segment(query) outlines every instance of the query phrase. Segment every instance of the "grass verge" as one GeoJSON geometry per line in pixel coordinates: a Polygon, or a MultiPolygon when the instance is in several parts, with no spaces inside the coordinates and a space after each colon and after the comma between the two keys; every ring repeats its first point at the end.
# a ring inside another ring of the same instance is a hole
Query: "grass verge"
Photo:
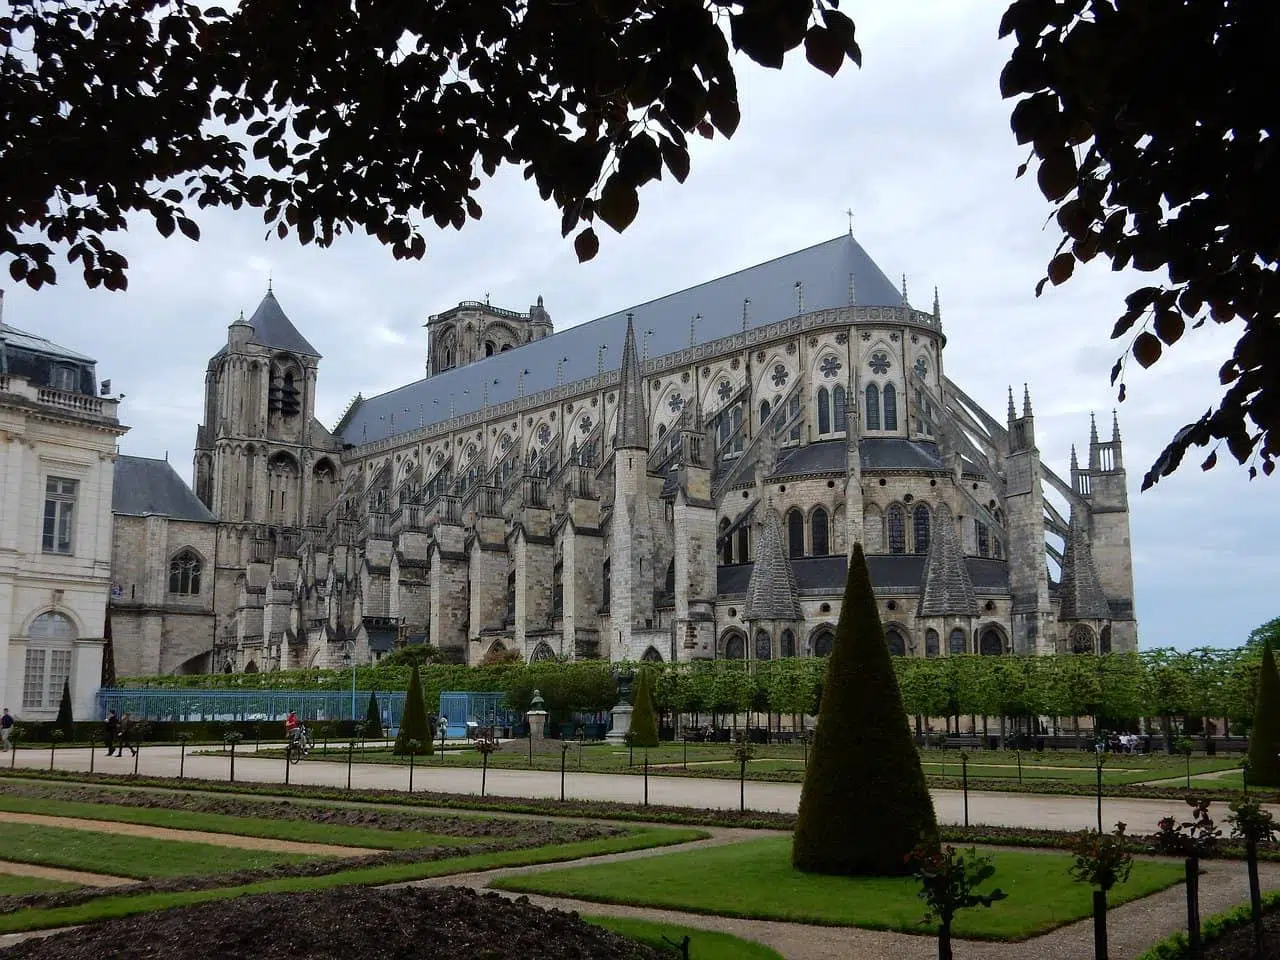
{"type": "Polygon", "coordinates": [[[0,896],[22,896],[30,894],[41,894],[61,892],[76,889],[76,885],[70,883],[38,877],[30,877],[4,873],[0,873],[0,896]]]}
{"type": "Polygon", "coordinates": [[[499,868],[557,862],[688,842],[707,837],[703,831],[660,828],[639,828],[626,835],[574,843],[466,856],[445,860],[355,869],[317,877],[291,877],[232,887],[185,892],[106,896],[76,906],[46,909],[27,909],[0,916],[0,934],[91,923],[218,899],[261,893],[314,891],[345,885],[382,885],[499,868]]]}
{"type": "Polygon", "coordinates": [[[95,803],[17,797],[0,794],[0,811],[16,812],[146,825],[170,829],[188,830],[280,840],[388,850],[411,849],[428,846],[465,846],[475,841],[469,838],[299,821],[263,819],[201,812],[119,806],[95,803]]]}
{"type": "Polygon", "coordinates": [[[282,863],[296,863],[315,858],[304,855],[216,846],[193,842],[164,840],[83,830],[0,822],[0,849],[5,860],[139,879],[212,874],[245,869],[259,869],[282,863]]]}
{"type": "Polygon", "coordinates": [[[765,945],[724,933],[630,918],[598,916],[581,916],[584,921],[668,952],[685,937],[689,938],[689,960],[783,960],[781,955],[765,945]]]}
{"type": "MultiPolygon", "coordinates": [[[[791,838],[763,838],[729,845],[692,850],[623,863],[591,865],[513,876],[494,881],[497,888],[591,901],[652,907],[743,918],[890,930],[920,934],[937,929],[921,922],[923,911],[915,878],[842,877],[800,873],[790,865],[791,838]]],[[[1066,855],[1001,851],[993,855],[997,872],[991,882],[1009,895],[989,909],[966,910],[957,916],[953,932],[962,938],[1009,941],[1022,940],[1091,915],[1091,890],[1067,877],[1072,859],[1066,855]]],[[[1142,861],[1135,863],[1130,879],[1111,892],[1112,905],[1145,896],[1178,883],[1183,877],[1182,864],[1142,861]]]]}

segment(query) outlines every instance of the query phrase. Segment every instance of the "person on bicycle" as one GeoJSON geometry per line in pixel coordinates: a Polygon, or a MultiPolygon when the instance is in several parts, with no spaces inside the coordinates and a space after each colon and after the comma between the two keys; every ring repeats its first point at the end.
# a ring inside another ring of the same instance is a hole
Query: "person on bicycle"
{"type": "Polygon", "coordinates": [[[301,738],[302,730],[302,725],[294,711],[290,711],[285,721],[286,732],[288,742],[292,744],[301,738]]]}

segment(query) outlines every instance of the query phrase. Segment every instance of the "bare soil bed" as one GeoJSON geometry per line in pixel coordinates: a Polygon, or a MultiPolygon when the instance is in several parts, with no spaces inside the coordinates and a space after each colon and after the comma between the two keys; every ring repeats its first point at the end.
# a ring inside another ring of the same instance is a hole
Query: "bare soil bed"
{"type": "Polygon", "coordinates": [[[537,822],[525,819],[477,816],[471,817],[298,803],[287,800],[252,800],[185,793],[181,794],[145,791],[114,790],[88,786],[68,786],[27,783],[0,783],[0,794],[31,799],[46,799],[156,809],[170,809],[244,817],[311,822],[342,826],[354,826],[393,831],[409,831],[459,837],[494,838],[536,836],[541,844],[596,838],[621,832],[619,828],[554,821],[537,822]]]}
{"type": "Polygon", "coordinates": [[[537,908],[524,899],[512,901],[455,887],[439,889],[400,888],[389,890],[347,887],[316,893],[258,895],[110,921],[45,938],[31,940],[0,952],[1,960],[191,960],[195,935],[198,955],[226,960],[374,960],[452,960],[460,955],[486,960],[661,960],[657,951],[581,921],[575,914],[537,908]]]}
{"type": "MultiPolygon", "coordinates": [[[[1252,925],[1245,925],[1232,930],[1210,944],[1204,950],[1205,960],[1254,960],[1254,933],[1252,925]]],[[[1280,910],[1273,910],[1263,915],[1264,934],[1261,960],[1280,960],[1280,910]]]]}

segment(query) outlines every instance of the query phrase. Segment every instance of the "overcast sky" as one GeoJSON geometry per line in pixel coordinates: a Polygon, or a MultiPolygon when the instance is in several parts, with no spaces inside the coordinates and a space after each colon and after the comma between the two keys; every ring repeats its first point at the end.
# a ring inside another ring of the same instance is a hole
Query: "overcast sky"
{"type": "MultiPolygon", "coordinates": [[[[283,309],[321,353],[318,414],[331,427],[356,392],[369,396],[423,376],[426,316],[471,298],[523,311],[542,293],[558,330],[835,236],[849,227],[845,209],[853,209],[855,236],[891,279],[907,273],[911,302],[927,309],[935,283],[941,291],[947,373],[1003,421],[1007,384],[1031,384],[1041,456],[1065,476],[1071,443],[1087,446],[1090,410],[1108,435],[1115,398],[1107,377],[1120,347],[1107,338],[1127,292],[1148,279],[1094,265],[1037,300],[1033,290],[1058,239],[1033,178],[1013,179],[1027,152],[1014,142],[996,82],[1009,48],[995,36],[1002,5],[980,0],[914,0],[909,4],[845,1],[864,53],[864,69],[845,68],[832,80],[794,56],[781,73],[740,64],[742,124],[732,141],[695,142],[692,174],[683,186],[669,180],[642,188],[639,219],[620,237],[603,228],[601,253],[583,266],[559,234],[558,212],[513,170],[501,173],[480,194],[485,216],[459,232],[429,232],[427,259],[405,264],[372,241],[354,237],[323,251],[271,239],[253,211],[200,213],[203,240],[163,239],[147,228],[121,239],[132,266],[127,294],[86,290],[70,267],[56,289],[7,289],[5,320],[99,359],[99,374],[125,395],[123,453],[169,458],[188,481],[208,359],[225,341],[227,324],[258,305],[270,276],[283,309]]],[[[1217,394],[1216,372],[1239,330],[1195,331],[1152,370],[1134,374],[1120,414],[1130,486],[1140,645],[1235,646],[1258,624],[1280,613],[1270,594],[1280,575],[1273,544],[1280,532],[1275,480],[1250,481],[1225,452],[1216,471],[1201,473],[1197,458],[1149,493],[1138,494],[1142,473],[1175,430],[1204,411],[1217,394]]]]}

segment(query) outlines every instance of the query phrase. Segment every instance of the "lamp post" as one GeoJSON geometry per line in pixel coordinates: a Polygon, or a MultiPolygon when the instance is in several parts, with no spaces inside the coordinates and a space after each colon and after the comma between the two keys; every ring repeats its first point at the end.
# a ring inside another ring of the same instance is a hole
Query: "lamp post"
{"type": "Polygon", "coordinates": [[[355,647],[355,642],[352,638],[344,641],[344,652],[343,656],[344,664],[351,666],[351,718],[353,722],[356,720],[356,665],[354,653],[355,647]]]}

